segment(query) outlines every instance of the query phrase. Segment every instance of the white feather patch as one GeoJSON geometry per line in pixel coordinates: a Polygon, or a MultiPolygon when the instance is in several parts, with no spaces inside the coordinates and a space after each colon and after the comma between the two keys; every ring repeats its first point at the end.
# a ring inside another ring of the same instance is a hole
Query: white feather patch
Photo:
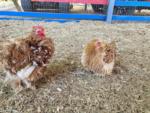
{"type": "Polygon", "coordinates": [[[4,82],[7,83],[9,81],[16,80],[17,78],[15,75],[10,73],[9,71],[5,70],[3,71],[7,74],[6,75],[4,82]]]}
{"type": "Polygon", "coordinates": [[[18,71],[16,75],[22,80],[23,80],[29,77],[34,70],[37,66],[36,62],[34,62],[33,65],[29,66],[29,65],[19,71],[18,71]]]}
{"type": "Polygon", "coordinates": [[[104,74],[106,74],[110,75],[112,72],[114,65],[114,60],[110,63],[104,63],[103,68],[102,70],[104,74]]]}

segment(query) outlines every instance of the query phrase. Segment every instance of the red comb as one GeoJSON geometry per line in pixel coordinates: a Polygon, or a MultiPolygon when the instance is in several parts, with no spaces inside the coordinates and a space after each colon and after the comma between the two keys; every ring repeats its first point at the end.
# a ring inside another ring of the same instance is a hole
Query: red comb
{"type": "Polygon", "coordinates": [[[45,37],[44,27],[39,25],[35,26],[33,26],[33,29],[35,29],[36,36],[37,35],[40,37],[38,38],[44,39],[45,37]]]}

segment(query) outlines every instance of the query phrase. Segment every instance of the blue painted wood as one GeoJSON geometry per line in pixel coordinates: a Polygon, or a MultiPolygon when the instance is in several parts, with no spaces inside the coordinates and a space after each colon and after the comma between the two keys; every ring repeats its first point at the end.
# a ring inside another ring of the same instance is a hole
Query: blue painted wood
{"type": "Polygon", "coordinates": [[[102,21],[106,20],[106,16],[105,15],[97,14],[78,14],[62,13],[54,13],[38,12],[23,12],[7,11],[0,11],[0,16],[14,16],[29,17],[44,18],[59,19],[71,19],[86,20],[104,20],[102,21]]]}
{"type": "MultiPolygon", "coordinates": [[[[150,6],[150,2],[138,2],[128,1],[120,2],[122,1],[117,1],[114,3],[115,0],[110,0],[110,3],[108,9],[107,16],[98,14],[77,14],[61,13],[49,13],[43,12],[45,13],[41,12],[23,12],[7,11],[0,11],[0,16],[14,16],[27,17],[40,18],[39,21],[40,21],[41,18],[41,22],[42,21],[44,20],[45,21],[52,21],[48,19],[54,19],[59,22],[59,20],[63,22],[66,21],[70,21],[68,20],[64,20],[62,19],[83,20],[103,20],[103,21],[107,20],[108,23],[111,23],[112,19],[114,21],[143,21],[150,22],[150,16],[133,16],[117,15],[113,15],[113,9],[114,5],[119,6],[143,6],[148,7],[150,6]]],[[[35,20],[38,21],[38,20],[39,19],[35,20]]]]}
{"type": "MultiPolygon", "coordinates": [[[[140,21],[143,22],[141,21],[150,22],[150,16],[132,16],[118,15],[113,15],[112,20],[113,21],[140,21]]],[[[73,20],[63,19],[65,20],[61,19],[46,19],[32,18],[13,18],[9,17],[11,18],[7,17],[0,17],[0,20],[22,20],[20,21],[25,20],[39,21],[52,22],[62,22],[60,23],[69,22],[79,22],[79,20],[73,20]]]]}
{"type": "Polygon", "coordinates": [[[0,17],[0,20],[16,20],[20,21],[24,20],[31,21],[38,21],[51,22],[57,22],[61,23],[72,22],[80,22],[80,20],[74,20],[60,19],[46,19],[32,18],[19,18],[5,17],[0,17]]]}
{"type": "Polygon", "coordinates": [[[143,1],[145,2],[137,1],[116,1],[115,4],[115,6],[136,6],[134,7],[139,6],[146,7],[150,7],[150,2],[143,1]]]}
{"type": "Polygon", "coordinates": [[[109,2],[107,14],[107,18],[106,19],[107,23],[111,23],[112,19],[113,13],[115,2],[115,0],[109,0],[109,2]]]}
{"type": "Polygon", "coordinates": [[[143,22],[141,21],[150,22],[150,16],[136,16],[122,15],[113,15],[113,16],[112,20],[115,21],[140,21],[143,22]]]}

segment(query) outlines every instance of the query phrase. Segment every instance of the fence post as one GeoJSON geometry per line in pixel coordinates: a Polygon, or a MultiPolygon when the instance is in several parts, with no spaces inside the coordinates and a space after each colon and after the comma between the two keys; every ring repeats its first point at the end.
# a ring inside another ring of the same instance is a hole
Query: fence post
{"type": "Polygon", "coordinates": [[[111,23],[112,19],[113,13],[115,2],[115,0],[109,0],[109,6],[108,4],[107,14],[106,21],[107,23],[111,23]]]}

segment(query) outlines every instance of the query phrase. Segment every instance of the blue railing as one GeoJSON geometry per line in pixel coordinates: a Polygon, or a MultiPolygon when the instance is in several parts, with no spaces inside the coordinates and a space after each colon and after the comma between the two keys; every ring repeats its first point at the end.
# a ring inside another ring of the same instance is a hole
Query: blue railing
{"type": "Polygon", "coordinates": [[[140,16],[126,15],[113,15],[113,12],[114,6],[122,6],[135,7],[139,7],[137,6],[144,7],[150,7],[150,2],[144,1],[120,1],[110,0],[108,8],[107,16],[106,20],[109,24],[110,23],[113,21],[141,21],[150,22],[150,16],[140,16]]]}
{"type": "MultiPolygon", "coordinates": [[[[26,17],[39,18],[54,19],[58,19],[56,20],[63,19],[68,19],[85,20],[97,20],[108,21],[106,22],[111,23],[113,21],[143,21],[150,22],[150,16],[142,16],[126,15],[113,15],[114,7],[115,6],[123,6],[136,7],[140,6],[141,7],[150,7],[150,2],[144,1],[120,1],[110,0],[108,7],[107,15],[97,14],[78,14],[62,13],[48,13],[44,12],[46,13],[40,12],[23,12],[7,11],[0,11],[0,16],[19,16],[24,17],[24,16],[26,17]]],[[[1,18],[5,19],[3,17],[1,18]]]]}
{"type": "Polygon", "coordinates": [[[145,2],[141,1],[116,1],[115,4],[115,6],[133,6],[131,7],[135,6],[135,7],[139,6],[146,7],[150,7],[150,2],[144,1],[145,2]]]}

